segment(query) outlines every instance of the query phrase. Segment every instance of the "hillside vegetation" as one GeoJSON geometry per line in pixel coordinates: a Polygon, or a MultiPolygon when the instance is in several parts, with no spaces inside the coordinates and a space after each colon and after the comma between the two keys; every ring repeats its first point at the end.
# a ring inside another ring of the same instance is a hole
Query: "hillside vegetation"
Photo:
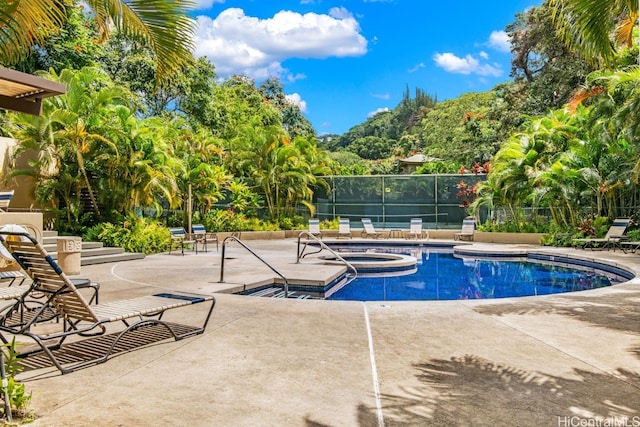
{"type": "Polygon", "coordinates": [[[586,76],[595,69],[576,54],[568,50],[555,32],[548,6],[546,2],[541,8],[533,8],[519,16],[506,29],[512,40],[513,57],[511,74],[512,80],[486,92],[464,94],[457,98],[438,102],[437,94],[429,95],[427,90],[416,88],[413,95],[408,87],[403,95],[403,99],[393,110],[379,113],[351,129],[343,135],[325,135],[319,138],[320,146],[333,152],[344,151],[357,154],[363,160],[393,160],[419,152],[442,160],[439,169],[455,172],[462,166],[469,167],[476,163],[482,164],[491,160],[508,138],[519,130],[527,117],[543,115],[566,104],[585,81],[586,76]]]}

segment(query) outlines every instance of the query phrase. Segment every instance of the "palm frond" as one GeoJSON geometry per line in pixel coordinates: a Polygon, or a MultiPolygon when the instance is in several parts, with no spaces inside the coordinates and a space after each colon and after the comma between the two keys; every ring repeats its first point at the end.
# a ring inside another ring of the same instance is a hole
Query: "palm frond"
{"type": "Polygon", "coordinates": [[[556,25],[559,36],[564,40],[570,50],[574,51],[586,60],[596,64],[609,63],[613,60],[615,49],[610,37],[610,31],[614,26],[614,18],[621,8],[620,1],[569,0],[548,0],[552,10],[552,19],[556,25]]]}
{"type": "Polygon", "coordinates": [[[155,52],[157,60],[157,73],[159,80],[166,79],[185,65],[193,60],[192,52],[194,48],[193,36],[195,30],[194,21],[186,15],[186,10],[194,4],[189,0],[134,0],[130,1],[116,0],[89,0],[88,3],[94,11],[99,30],[103,38],[108,36],[112,25],[120,31],[132,37],[141,39],[155,52]]]}
{"type": "Polygon", "coordinates": [[[65,15],[64,0],[8,0],[0,3],[0,63],[7,65],[18,61],[28,56],[30,50],[33,45],[44,41],[46,37],[58,31],[63,24],[65,15]]]}

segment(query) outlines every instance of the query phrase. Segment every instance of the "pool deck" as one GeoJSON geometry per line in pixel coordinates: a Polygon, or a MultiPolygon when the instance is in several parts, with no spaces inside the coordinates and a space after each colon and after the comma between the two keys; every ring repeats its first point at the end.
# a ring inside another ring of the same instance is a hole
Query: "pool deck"
{"type": "MultiPolygon", "coordinates": [[[[219,283],[221,257],[219,252],[153,255],[142,260],[82,267],[81,276],[101,282],[101,302],[170,290],[216,294],[217,304],[205,334],[175,342],[165,342],[114,357],[105,363],[64,375],[53,369],[23,372],[18,377],[34,395],[30,407],[37,414],[36,426],[405,426],[561,426],[584,425],[597,419],[640,426],[640,279],[611,287],[560,295],[487,300],[408,302],[362,302],[259,298],[228,294],[253,283],[273,283],[274,274],[236,244],[227,247],[224,283],[219,283]]],[[[341,267],[323,264],[312,258],[296,264],[296,240],[251,241],[246,243],[291,280],[329,281],[341,272],[341,267]]],[[[533,250],[560,255],[567,254],[622,266],[640,275],[640,254],[512,245],[474,244],[466,247],[482,253],[501,251],[511,253],[533,250]]],[[[182,317],[200,313],[198,306],[174,311],[182,317]]]]}

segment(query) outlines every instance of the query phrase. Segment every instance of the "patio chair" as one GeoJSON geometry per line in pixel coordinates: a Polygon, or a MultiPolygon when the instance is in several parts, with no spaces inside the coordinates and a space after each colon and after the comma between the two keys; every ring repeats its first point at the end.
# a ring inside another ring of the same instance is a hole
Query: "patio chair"
{"type": "Polygon", "coordinates": [[[132,350],[170,338],[177,340],[203,333],[215,306],[215,298],[211,296],[168,292],[91,306],[41,244],[27,233],[0,232],[0,240],[31,279],[32,283],[13,306],[0,312],[0,339],[7,344],[5,333],[30,338],[37,346],[33,351],[26,350],[18,357],[25,358],[20,364],[27,364],[31,358],[48,360],[63,374],[88,366],[105,362],[112,353],[132,350]],[[26,298],[32,293],[43,294],[47,300],[40,311],[50,306],[59,314],[62,321],[47,323],[43,329],[38,326],[39,312],[34,313],[33,318],[17,324],[8,321],[26,298]],[[204,322],[201,326],[171,323],[163,319],[165,312],[203,302],[210,303],[204,322]],[[9,239],[11,235],[20,239],[9,239]]]}
{"type": "Polygon", "coordinates": [[[352,234],[350,230],[350,220],[348,219],[339,219],[339,227],[337,237],[340,238],[347,238],[351,239],[352,238],[352,234]]]}
{"type": "Polygon", "coordinates": [[[369,218],[362,218],[361,221],[363,225],[362,237],[368,238],[369,237],[376,239],[380,237],[388,237],[388,233],[381,232],[377,232],[373,224],[369,218]]]}
{"type": "Polygon", "coordinates": [[[412,218],[410,221],[410,228],[406,236],[408,240],[412,238],[419,239],[429,239],[429,235],[427,230],[423,230],[422,226],[423,224],[421,218],[412,218]]]}
{"type": "Polygon", "coordinates": [[[474,217],[466,217],[463,221],[461,232],[454,234],[454,240],[459,241],[465,240],[470,241],[474,241],[475,225],[476,225],[474,217]]]}
{"type": "Polygon", "coordinates": [[[170,243],[169,254],[170,255],[173,248],[179,247],[183,256],[184,252],[185,245],[192,245],[192,251],[194,247],[197,255],[197,247],[196,240],[187,234],[183,227],[170,227],[169,230],[171,239],[170,243]]]}
{"type": "MultiPolygon", "coordinates": [[[[205,226],[202,224],[192,224],[192,236],[195,241],[195,245],[201,242],[204,252],[208,252],[208,243],[216,243],[216,250],[219,251],[219,243],[218,239],[217,234],[211,232],[207,232],[205,226]]],[[[197,247],[196,250],[197,253],[197,247]]]]}
{"type": "Polygon", "coordinates": [[[620,247],[621,241],[625,238],[624,234],[628,226],[631,221],[630,218],[616,218],[611,225],[604,238],[578,238],[572,240],[572,245],[576,248],[580,247],[583,249],[606,249],[620,247]]]}
{"type": "Polygon", "coordinates": [[[11,190],[9,191],[0,191],[0,211],[4,212],[8,212],[8,210],[9,204],[14,194],[15,190],[11,190]]]}
{"type": "Polygon", "coordinates": [[[309,221],[308,226],[309,228],[308,233],[312,235],[321,239],[322,239],[322,233],[320,227],[320,223],[319,219],[310,218],[309,221]]]}

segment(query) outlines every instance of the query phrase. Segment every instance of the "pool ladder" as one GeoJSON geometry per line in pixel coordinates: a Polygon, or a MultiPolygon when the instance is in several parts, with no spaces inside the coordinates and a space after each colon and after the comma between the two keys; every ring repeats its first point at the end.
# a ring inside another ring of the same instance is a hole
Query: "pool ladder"
{"type": "Polygon", "coordinates": [[[341,285],[344,286],[350,283],[357,278],[358,273],[356,268],[314,235],[307,231],[303,231],[298,234],[297,253],[297,257],[296,264],[300,263],[300,259],[308,255],[320,253],[322,250],[326,250],[332,254],[335,258],[343,263],[347,269],[345,274],[346,282],[341,285]],[[310,240],[317,242],[319,249],[314,252],[304,253],[308,246],[310,240]],[[303,237],[307,237],[305,241],[301,241],[303,237]]]}
{"type": "Polygon", "coordinates": [[[254,251],[237,237],[235,236],[228,236],[223,240],[222,244],[221,259],[220,276],[219,283],[223,283],[224,281],[225,252],[226,248],[226,243],[229,241],[235,241],[248,251],[280,277],[281,277],[284,283],[284,288],[283,292],[282,297],[287,298],[289,297],[288,282],[285,276],[273,266],[254,251]]]}

